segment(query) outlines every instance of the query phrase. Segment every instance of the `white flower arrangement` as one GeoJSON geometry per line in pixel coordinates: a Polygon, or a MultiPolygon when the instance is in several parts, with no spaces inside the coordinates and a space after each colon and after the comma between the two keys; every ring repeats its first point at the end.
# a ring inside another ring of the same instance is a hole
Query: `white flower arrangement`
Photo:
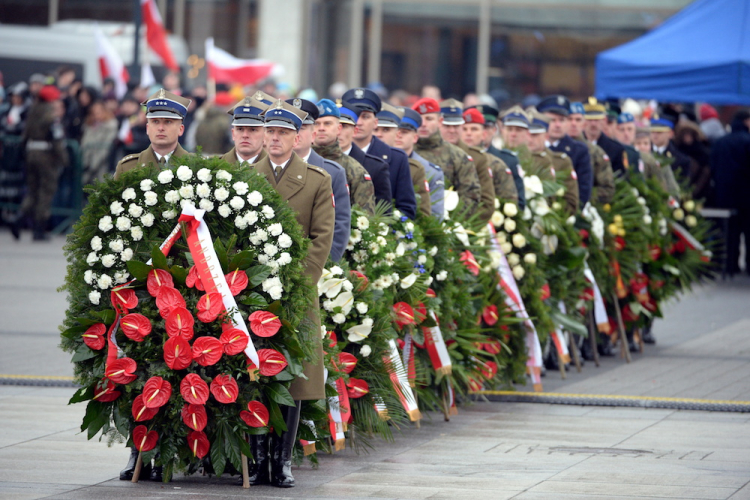
{"type": "Polygon", "coordinates": [[[178,168],[176,172],[177,178],[182,181],[185,182],[191,179],[193,174],[192,170],[187,166],[184,165],[179,167],[178,168]]]}
{"type": "Polygon", "coordinates": [[[110,204],[110,212],[114,215],[118,215],[124,211],[124,208],[121,202],[117,201],[115,201],[110,204]]]}
{"type": "Polygon", "coordinates": [[[170,170],[164,170],[159,173],[157,177],[158,181],[162,184],[166,184],[171,183],[174,178],[174,173],[170,170]]]}
{"type": "Polygon", "coordinates": [[[123,192],[121,196],[124,201],[128,201],[133,200],[136,198],[136,193],[134,189],[132,188],[126,188],[123,192]]]}

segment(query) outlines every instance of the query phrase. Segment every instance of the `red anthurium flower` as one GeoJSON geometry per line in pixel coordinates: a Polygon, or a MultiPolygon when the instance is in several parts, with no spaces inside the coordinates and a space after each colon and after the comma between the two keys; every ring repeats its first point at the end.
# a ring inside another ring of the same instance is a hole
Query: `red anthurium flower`
{"type": "Polygon", "coordinates": [[[97,383],[94,390],[94,394],[93,399],[102,402],[111,402],[117,399],[121,395],[120,391],[115,391],[115,384],[111,380],[107,378],[103,378],[100,382],[97,383]]]}
{"type": "Polygon", "coordinates": [[[423,302],[419,302],[414,309],[415,315],[415,323],[420,323],[426,319],[427,315],[427,310],[423,302]]]}
{"type": "Polygon", "coordinates": [[[173,310],[177,308],[185,308],[186,304],[184,299],[179,291],[174,288],[164,286],[159,289],[156,299],[156,304],[162,317],[166,319],[173,310]]]}
{"type": "Polygon", "coordinates": [[[133,289],[120,287],[122,288],[114,288],[111,293],[111,300],[113,307],[123,315],[127,314],[129,309],[137,307],[138,303],[138,299],[133,289]]]}
{"type": "Polygon", "coordinates": [[[426,292],[426,296],[430,298],[435,298],[437,297],[436,293],[433,289],[429,288],[428,288],[426,292]]]}
{"type": "Polygon", "coordinates": [[[200,321],[207,323],[214,321],[224,309],[223,301],[220,293],[216,292],[211,292],[202,296],[198,302],[197,307],[198,311],[197,316],[200,321]]]}
{"type": "Polygon", "coordinates": [[[359,293],[363,292],[367,287],[369,283],[369,279],[362,273],[358,271],[354,270],[350,270],[350,274],[359,278],[360,282],[356,290],[359,293]]]}
{"type": "Polygon", "coordinates": [[[258,353],[260,365],[259,370],[260,374],[264,376],[274,376],[281,372],[288,364],[283,354],[273,349],[260,349],[258,353]]]}
{"type": "Polygon", "coordinates": [[[618,252],[619,251],[623,250],[626,246],[626,241],[623,237],[619,236],[616,236],[614,240],[615,244],[615,248],[618,252]]]}
{"type": "Polygon", "coordinates": [[[276,334],[282,326],[281,322],[276,315],[266,311],[254,311],[249,317],[249,326],[252,332],[260,337],[270,337],[276,334]]]}
{"type": "Polygon", "coordinates": [[[149,408],[158,408],[166,404],[170,397],[172,392],[172,388],[169,382],[157,376],[152,376],[146,383],[143,390],[144,405],[149,408]]]}
{"type": "Polygon", "coordinates": [[[147,282],[147,288],[149,293],[154,297],[156,297],[161,287],[166,286],[174,288],[174,284],[173,279],[170,273],[161,269],[153,269],[148,273],[147,282]]]}
{"type": "Polygon", "coordinates": [[[235,379],[231,375],[221,374],[215,377],[210,386],[210,391],[219,403],[227,404],[232,403],[237,399],[239,391],[238,385],[235,379]]]}
{"type": "Polygon", "coordinates": [[[496,324],[499,318],[498,310],[496,305],[492,304],[484,308],[482,315],[483,320],[488,326],[492,326],[496,324]]]}
{"type": "Polygon", "coordinates": [[[396,340],[398,348],[401,350],[403,350],[405,345],[405,341],[403,339],[399,338],[396,340]]]}
{"type": "Polygon", "coordinates": [[[395,313],[395,321],[397,325],[401,328],[407,325],[414,324],[414,312],[412,308],[408,303],[404,302],[399,302],[393,305],[393,309],[395,313]]]}
{"type": "Polygon", "coordinates": [[[483,389],[482,383],[473,378],[469,378],[469,387],[471,391],[479,391],[483,389]]]}
{"type": "Polygon", "coordinates": [[[195,287],[198,291],[206,291],[201,280],[196,266],[192,266],[189,270],[186,280],[186,285],[191,288],[195,287]]]}
{"type": "Polygon", "coordinates": [[[335,332],[331,330],[327,332],[327,336],[329,337],[329,347],[334,348],[337,344],[337,336],[335,332]]]}
{"type": "Polygon", "coordinates": [[[544,300],[548,299],[551,295],[550,288],[548,283],[546,283],[541,287],[540,294],[540,300],[544,300]]]}
{"type": "Polygon", "coordinates": [[[622,317],[624,322],[633,322],[638,320],[638,315],[633,312],[630,306],[630,304],[626,304],[622,309],[622,317]]]}
{"type": "Polygon", "coordinates": [[[125,357],[116,360],[109,364],[105,372],[105,376],[116,383],[126,385],[133,381],[137,378],[134,373],[137,368],[137,364],[133,359],[125,357]]]}
{"type": "Polygon", "coordinates": [[[241,270],[236,270],[225,275],[226,280],[230,290],[233,296],[237,295],[247,288],[249,281],[246,272],[241,270]]]}
{"type": "Polygon", "coordinates": [[[472,253],[468,250],[463,251],[460,256],[460,261],[464,263],[464,264],[470,272],[476,276],[479,274],[480,267],[472,253]]]}
{"type": "Polygon", "coordinates": [[[173,337],[168,339],[163,348],[163,354],[164,360],[168,367],[173,370],[181,370],[186,368],[191,364],[193,357],[192,349],[189,343],[181,337],[173,337]]]}
{"type": "Polygon", "coordinates": [[[491,341],[483,344],[483,349],[487,352],[491,354],[495,355],[500,353],[502,348],[500,341],[493,338],[491,341]]]}
{"type": "Polygon", "coordinates": [[[649,247],[649,251],[651,259],[655,261],[659,259],[663,250],[657,245],[652,245],[649,247]]]}
{"type": "Polygon", "coordinates": [[[143,314],[133,313],[125,316],[121,319],[120,326],[123,332],[127,337],[136,342],[142,342],[146,336],[151,332],[152,328],[151,322],[143,314]]]}
{"type": "Polygon", "coordinates": [[[498,368],[496,363],[492,361],[485,361],[481,369],[482,373],[487,380],[491,380],[497,373],[498,368]]]}
{"type": "Polygon", "coordinates": [[[248,337],[244,331],[236,328],[229,328],[223,332],[219,340],[223,346],[224,353],[228,355],[236,355],[244,351],[248,344],[248,337]]]}
{"type": "Polygon", "coordinates": [[[194,333],[194,319],[189,310],[184,307],[176,307],[168,315],[165,322],[165,327],[167,334],[171,337],[179,337],[185,340],[192,340],[194,333]]]}
{"type": "Polygon", "coordinates": [[[89,327],[82,335],[84,343],[90,348],[94,350],[100,350],[106,345],[106,339],[104,336],[106,333],[106,326],[102,323],[98,323],[89,327]]]}
{"type": "Polygon", "coordinates": [[[194,404],[187,404],[183,406],[181,413],[183,421],[187,426],[196,431],[201,431],[206,427],[208,418],[204,405],[194,404]]]}
{"type": "Polygon", "coordinates": [[[192,431],[187,437],[188,444],[195,457],[202,458],[208,453],[210,448],[210,444],[208,439],[205,433],[201,431],[192,431]]]}
{"type": "Polygon", "coordinates": [[[193,352],[193,359],[202,366],[211,366],[219,361],[223,353],[223,345],[219,340],[213,337],[204,336],[197,338],[193,344],[192,350],[193,352]]]}
{"type": "Polygon", "coordinates": [[[356,357],[350,353],[345,352],[341,352],[338,356],[338,368],[346,374],[350,374],[356,366],[358,361],[356,357]]]}
{"type": "Polygon", "coordinates": [[[595,296],[593,288],[585,288],[579,298],[586,301],[590,301],[594,300],[594,296],[595,296]]]}
{"type": "Polygon", "coordinates": [[[158,412],[159,408],[149,408],[144,405],[143,395],[141,394],[134,398],[132,406],[132,414],[136,422],[151,420],[158,412]]]}
{"type": "Polygon", "coordinates": [[[361,397],[365,395],[369,392],[369,386],[367,382],[363,380],[354,378],[352,376],[346,384],[348,397],[354,399],[361,397]]]}
{"type": "Polygon", "coordinates": [[[209,393],[209,388],[205,381],[197,374],[192,373],[185,376],[180,385],[180,392],[186,402],[193,404],[204,405],[208,399],[209,393]]]}
{"type": "Polygon", "coordinates": [[[266,407],[261,403],[257,401],[252,401],[248,403],[248,411],[242,411],[240,414],[241,419],[250,427],[265,427],[269,421],[269,413],[266,407]]]}
{"type": "Polygon", "coordinates": [[[159,439],[157,431],[149,431],[145,425],[139,425],[133,430],[132,437],[134,446],[141,452],[146,452],[152,450],[156,445],[159,439]]]}

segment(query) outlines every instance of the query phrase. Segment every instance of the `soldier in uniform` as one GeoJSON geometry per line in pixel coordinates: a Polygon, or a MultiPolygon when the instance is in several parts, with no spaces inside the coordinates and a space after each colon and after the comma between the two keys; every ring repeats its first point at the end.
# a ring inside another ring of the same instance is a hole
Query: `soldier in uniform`
{"type": "MultiPolygon", "coordinates": [[[[484,152],[493,182],[496,197],[501,199],[518,203],[518,194],[511,170],[508,167],[500,158],[484,152]]],[[[465,122],[462,128],[461,141],[471,147],[481,149],[484,136],[484,128],[485,117],[480,113],[478,109],[472,108],[466,110],[463,116],[465,122]]]]}
{"type": "MultiPolygon", "coordinates": [[[[293,150],[299,141],[298,132],[306,115],[303,111],[279,100],[265,111],[265,142],[268,155],[250,167],[262,174],[296,213],[296,217],[303,229],[304,235],[310,239],[309,251],[305,261],[306,273],[313,285],[317,283],[330,252],[333,238],[335,216],[330,176],[322,169],[304,162],[293,150]]],[[[299,419],[301,400],[317,400],[325,398],[322,342],[319,336],[315,336],[317,356],[317,361],[303,365],[306,379],[298,378],[291,385],[290,392],[297,405],[292,407],[281,405],[281,409],[287,430],[278,435],[263,434],[251,437],[254,462],[251,467],[250,483],[255,485],[269,483],[278,487],[292,487],[295,483],[291,470],[292,451],[294,446],[299,419]]],[[[309,318],[320,328],[319,305],[316,297],[308,313],[309,318]]]]}
{"type": "Polygon", "coordinates": [[[425,171],[426,177],[428,184],[431,203],[431,214],[441,220],[444,218],[444,173],[440,167],[426,160],[414,151],[414,147],[419,137],[417,131],[422,123],[421,116],[415,111],[409,108],[399,108],[398,114],[400,119],[394,144],[406,153],[410,160],[415,160],[422,164],[425,171]]]}
{"type": "Polygon", "coordinates": [[[615,135],[616,139],[624,146],[626,154],[625,161],[625,169],[629,171],[637,171],[644,174],[644,164],[638,151],[632,145],[634,141],[636,128],[635,123],[635,119],[633,115],[629,113],[622,113],[616,118],[615,135]]]}
{"type": "Polygon", "coordinates": [[[250,164],[258,162],[267,155],[263,148],[264,142],[264,120],[262,113],[267,109],[268,105],[257,98],[261,96],[246,97],[227,112],[234,117],[231,126],[231,135],[234,145],[232,149],[221,157],[227,163],[246,163],[250,164]]]}
{"type": "Polygon", "coordinates": [[[391,195],[394,206],[411,219],[416,217],[417,204],[412,182],[408,159],[403,151],[392,148],[373,135],[377,122],[376,114],[380,112],[382,105],[380,97],[374,92],[368,89],[358,88],[348,90],[342,97],[342,101],[349,107],[359,112],[353,138],[354,143],[366,153],[384,159],[389,165],[389,172],[391,187],[391,195]]]}
{"type": "Polygon", "coordinates": [[[672,140],[674,136],[674,123],[668,119],[655,115],[650,122],[652,149],[654,156],[661,160],[662,165],[669,164],[677,179],[689,178],[690,172],[690,158],[679,151],[672,140]]]}
{"type": "Polygon", "coordinates": [[[662,166],[659,160],[654,157],[652,153],[651,134],[650,130],[645,128],[636,128],[633,145],[639,152],[643,161],[644,167],[644,176],[647,178],[655,178],[666,192],[675,197],[679,196],[680,190],[673,173],[672,169],[667,165],[662,166]]]}
{"type": "Polygon", "coordinates": [[[595,97],[590,97],[588,101],[584,106],[585,114],[584,116],[585,120],[584,133],[587,141],[600,146],[606,153],[611,161],[613,173],[621,172],[625,170],[626,154],[625,149],[620,143],[604,134],[603,128],[607,118],[605,106],[597,101],[595,97]]]}
{"type": "Polygon", "coordinates": [[[351,123],[346,131],[343,128],[340,110],[331,100],[323,99],[317,103],[318,117],[315,121],[315,135],[313,139],[313,149],[316,154],[327,160],[341,165],[344,170],[349,192],[349,202],[350,206],[358,205],[369,214],[374,214],[376,205],[375,188],[371,176],[365,168],[353,158],[344,153],[338,143],[342,138],[345,146],[354,127],[351,123]]]}
{"type": "Polygon", "coordinates": [[[568,134],[575,140],[583,143],[588,147],[594,174],[593,181],[593,186],[596,190],[596,198],[599,203],[610,203],[613,198],[615,190],[614,183],[614,176],[610,159],[602,148],[586,140],[583,134],[585,123],[584,115],[585,111],[582,103],[578,102],[572,102],[570,108],[570,113],[568,127],[568,134]]]}
{"type": "Polygon", "coordinates": [[[161,89],[141,104],[147,107],[147,120],[146,131],[151,143],[149,147],[139,154],[128,155],[117,164],[114,177],[116,179],[125,172],[134,168],[151,164],[165,166],[169,165],[169,160],[173,157],[177,158],[189,155],[177,142],[184,132],[184,126],[183,121],[187,113],[191,100],[184,98],[161,89]]]}
{"type": "Polygon", "coordinates": [[[537,110],[549,117],[548,142],[547,146],[551,151],[565,153],[572,162],[578,179],[581,206],[589,201],[593,187],[593,170],[588,148],[583,144],[572,139],[568,134],[568,128],[570,109],[570,101],[563,95],[554,95],[544,98],[537,106],[537,110]]]}
{"type": "Polygon", "coordinates": [[[469,216],[477,211],[481,198],[481,189],[476,170],[471,159],[459,148],[449,143],[443,139],[440,132],[441,114],[440,106],[436,100],[431,98],[422,98],[411,107],[422,116],[422,124],[418,130],[419,138],[415,147],[416,152],[425,159],[440,166],[444,171],[446,188],[453,188],[458,194],[469,216]]]}
{"type": "Polygon", "coordinates": [[[41,88],[36,101],[30,108],[22,136],[25,142],[26,158],[27,191],[20,208],[21,215],[11,227],[15,239],[20,239],[19,224],[23,214],[30,215],[33,221],[33,241],[42,241],[47,239],[46,228],[53,199],[58,187],[58,178],[60,171],[69,161],[62,122],[60,93],[56,86],[48,85],[41,88]]]}
{"type": "MultiPolygon", "coordinates": [[[[401,120],[398,109],[387,103],[382,103],[381,111],[376,115],[378,122],[375,132],[375,136],[395,151],[403,151],[402,149],[398,149],[395,144],[399,125],[401,120]]],[[[429,183],[427,181],[425,168],[423,164],[407,155],[413,187],[417,202],[417,209],[425,216],[431,216],[431,203],[429,183]]]]}

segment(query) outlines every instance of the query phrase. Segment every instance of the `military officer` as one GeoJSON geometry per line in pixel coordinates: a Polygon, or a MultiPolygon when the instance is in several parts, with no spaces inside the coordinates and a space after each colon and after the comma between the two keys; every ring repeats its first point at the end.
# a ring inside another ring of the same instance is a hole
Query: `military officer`
{"type": "Polygon", "coordinates": [[[151,143],[149,147],[139,154],[128,155],[117,164],[114,176],[116,180],[121,174],[139,166],[154,165],[167,166],[172,157],[177,158],[189,155],[177,142],[184,132],[184,126],[183,121],[187,113],[191,100],[185,98],[160,89],[141,104],[146,106],[147,110],[146,116],[147,120],[146,131],[151,143]]]}
{"type": "Polygon", "coordinates": [[[563,95],[554,95],[544,98],[537,106],[537,110],[547,116],[550,120],[547,134],[548,138],[547,147],[552,151],[565,153],[572,162],[578,178],[580,202],[583,206],[590,198],[593,187],[593,171],[588,148],[583,144],[574,140],[568,135],[570,107],[570,101],[563,95]]]}
{"type": "Polygon", "coordinates": [[[600,203],[610,203],[613,198],[615,189],[614,184],[614,175],[612,169],[611,162],[605,151],[600,147],[586,140],[583,135],[585,120],[584,116],[585,112],[582,102],[572,102],[571,106],[568,126],[568,134],[575,140],[583,143],[588,147],[594,174],[593,181],[593,186],[596,190],[596,200],[600,203]]]}
{"type": "Polygon", "coordinates": [[[408,159],[403,151],[392,148],[373,135],[377,122],[376,114],[381,110],[382,102],[378,95],[369,89],[355,88],[344,93],[342,100],[347,107],[355,109],[358,113],[358,117],[354,131],[353,142],[366,153],[381,158],[388,162],[391,187],[391,194],[394,206],[411,219],[416,217],[417,204],[412,182],[408,159]]]}
{"type": "Polygon", "coordinates": [[[676,181],[672,169],[667,165],[662,165],[660,161],[652,154],[651,133],[649,129],[643,128],[636,128],[633,146],[639,151],[644,164],[644,176],[647,178],[655,178],[660,184],[665,191],[675,197],[679,196],[680,191],[679,186],[676,181]]]}
{"type": "Polygon", "coordinates": [[[674,123],[670,120],[655,114],[650,122],[650,126],[652,146],[652,151],[655,157],[660,160],[663,165],[669,164],[677,179],[687,178],[690,174],[690,158],[679,151],[672,140],[674,136],[674,123]]]}
{"type": "Polygon", "coordinates": [[[313,149],[316,154],[325,159],[341,165],[344,171],[349,191],[349,206],[357,205],[370,214],[374,214],[376,205],[375,189],[371,175],[359,162],[344,153],[339,145],[340,137],[347,137],[353,130],[353,125],[349,125],[345,132],[343,128],[340,111],[333,101],[326,99],[317,102],[318,115],[315,121],[315,135],[313,139],[313,149]]]}
{"type": "Polygon", "coordinates": [[[638,151],[632,145],[635,138],[635,119],[631,113],[622,113],[616,118],[615,133],[615,138],[624,146],[626,154],[625,161],[625,168],[629,171],[636,171],[640,173],[644,173],[644,164],[638,151]]]}
{"type": "Polygon", "coordinates": [[[428,184],[431,203],[431,214],[441,220],[444,218],[444,173],[440,167],[426,160],[414,151],[414,147],[419,137],[417,131],[421,125],[422,121],[421,116],[415,111],[409,108],[399,108],[399,114],[400,120],[397,131],[394,144],[406,153],[410,160],[415,160],[421,163],[424,168],[428,184]]]}
{"type": "Polygon", "coordinates": [[[252,97],[246,97],[227,112],[234,117],[231,126],[231,135],[234,145],[232,149],[221,157],[229,163],[255,163],[265,157],[267,152],[263,149],[264,141],[264,119],[262,115],[269,105],[258,99],[264,97],[259,94],[252,97]]]}
{"type": "Polygon", "coordinates": [[[584,132],[586,140],[601,147],[607,154],[611,162],[613,173],[621,172],[625,170],[625,164],[627,160],[625,149],[620,143],[604,134],[603,128],[607,118],[605,106],[597,101],[595,97],[590,97],[587,103],[584,104],[585,118],[584,132]]]}
{"type": "MultiPolygon", "coordinates": [[[[484,152],[493,182],[496,197],[508,201],[518,202],[518,196],[512,173],[508,167],[500,158],[484,152]]],[[[478,109],[472,108],[465,111],[463,116],[465,122],[462,128],[461,141],[471,147],[477,148],[481,149],[484,136],[484,127],[485,117],[480,113],[478,109]]]]}
{"type": "MultiPolygon", "coordinates": [[[[264,176],[296,213],[296,217],[303,229],[304,235],[310,239],[309,251],[305,261],[306,273],[313,285],[317,283],[330,252],[333,238],[335,215],[330,175],[320,168],[304,162],[293,150],[299,141],[298,132],[307,113],[278,99],[274,104],[265,111],[265,142],[268,155],[260,161],[250,166],[264,176]]],[[[295,407],[280,406],[287,429],[278,436],[274,433],[272,438],[267,434],[251,437],[254,460],[251,470],[251,484],[270,484],[280,487],[293,487],[295,482],[291,470],[292,451],[294,446],[300,413],[300,400],[316,400],[325,398],[322,343],[319,336],[314,336],[318,360],[304,365],[306,379],[298,378],[292,384],[289,391],[296,403],[295,407]],[[272,442],[269,454],[269,438],[272,442]],[[271,471],[269,477],[269,461],[271,471]]],[[[319,306],[317,296],[307,314],[319,326],[319,306]]]]}
{"type": "Polygon", "coordinates": [[[459,148],[449,143],[443,139],[440,132],[441,116],[440,106],[436,100],[431,98],[422,98],[411,107],[422,116],[422,124],[418,130],[419,138],[415,147],[416,152],[427,160],[440,166],[444,172],[446,188],[453,188],[458,194],[469,216],[477,211],[481,198],[481,189],[476,170],[470,157],[459,148]]]}

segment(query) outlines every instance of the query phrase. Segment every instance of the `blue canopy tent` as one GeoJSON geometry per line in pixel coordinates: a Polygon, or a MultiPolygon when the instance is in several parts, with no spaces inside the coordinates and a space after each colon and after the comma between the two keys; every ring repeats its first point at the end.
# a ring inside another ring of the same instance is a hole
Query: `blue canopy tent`
{"type": "Polygon", "coordinates": [[[596,93],[598,97],[654,99],[665,102],[707,102],[715,104],[750,104],[750,0],[696,0],[652,31],[632,41],[599,54],[596,61],[596,93]]]}

